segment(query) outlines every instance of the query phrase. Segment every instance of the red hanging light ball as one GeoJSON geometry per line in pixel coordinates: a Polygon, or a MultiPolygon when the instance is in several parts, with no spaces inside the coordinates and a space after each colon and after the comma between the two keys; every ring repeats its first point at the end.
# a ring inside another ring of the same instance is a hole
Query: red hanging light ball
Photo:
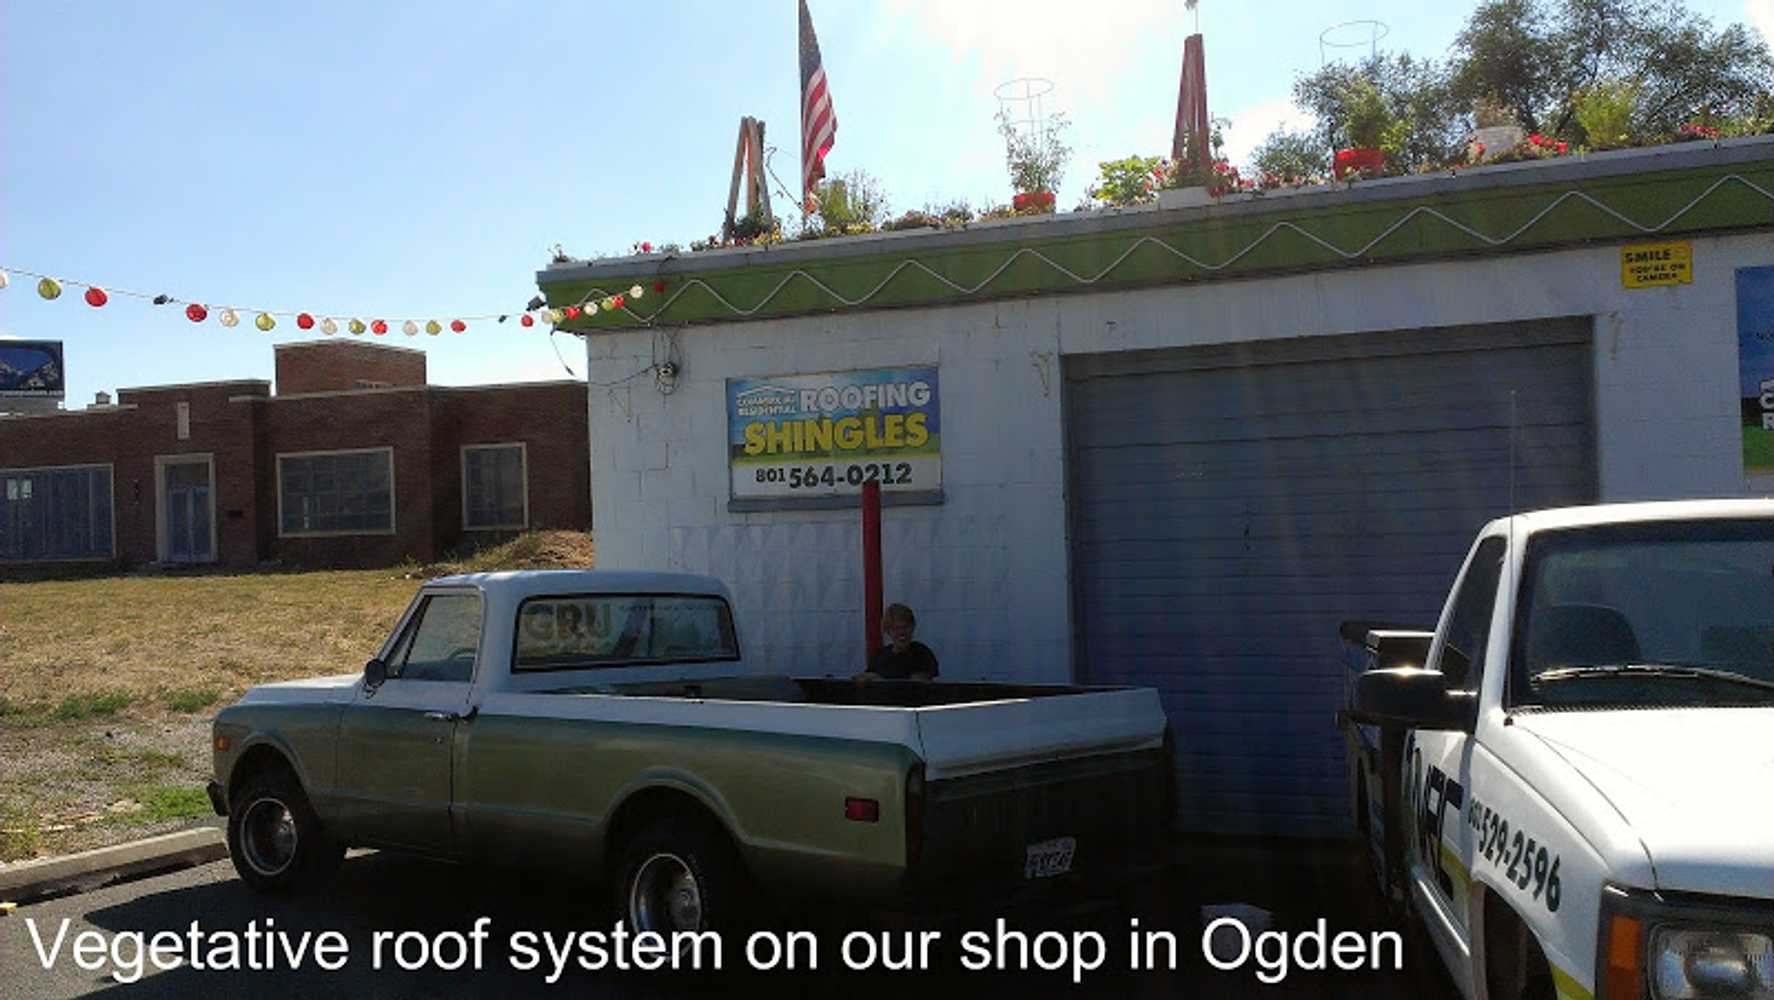
{"type": "Polygon", "coordinates": [[[567,305],[564,310],[565,317],[570,320],[578,318],[580,314],[579,308],[574,305],[567,305]]]}
{"type": "Polygon", "coordinates": [[[371,324],[372,333],[379,336],[387,333],[388,327],[385,321],[378,319],[371,324]]]}
{"type": "Polygon", "coordinates": [[[621,309],[625,307],[625,297],[621,295],[614,296],[614,308],[621,309]]]}
{"type": "Polygon", "coordinates": [[[655,294],[663,294],[666,289],[666,285],[664,281],[660,280],[661,281],[655,281],[652,287],[655,294]]]}
{"type": "Polygon", "coordinates": [[[104,306],[108,301],[108,295],[103,289],[96,286],[88,287],[84,295],[85,301],[91,306],[96,308],[104,306]]]}
{"type": "Polygon", "coordinates": [[[534,317],[527,313],[520,316],[520,322],[523,327],[533,327],[534,323],[534,317]]]}
{"type": "Polygon", "coordinates": [[[206,320],[208,313],[207,308],[201,304],[191,303],[186,307],[185,314],[190,321],[194,323],[200,323],[206,320]]]}
{"type": "Polygon", "coordinates": [[[466,331],[466,325],[464,321],[458,319],[451,321],[450,328],[453,332],[460,333],[466,331]]]}
{"type": "Polygon", "coordinates": [[[313,315],[303,312],[297,315],[296,322],[299,328],[305,330],[313,329],[315,322],[313,315]]]}

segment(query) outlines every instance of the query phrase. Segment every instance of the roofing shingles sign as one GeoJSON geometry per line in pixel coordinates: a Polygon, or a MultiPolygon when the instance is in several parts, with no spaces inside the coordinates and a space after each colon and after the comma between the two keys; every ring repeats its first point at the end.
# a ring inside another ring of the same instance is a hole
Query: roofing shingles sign
{"type": "Polygon", "coordinates": [[[733,500],[855,496],[865,482],[880,481],[884,493],[931,494],[941,489],[940,416],[936,367],[923,366],[728,380],[729,455],[733,500]]]}

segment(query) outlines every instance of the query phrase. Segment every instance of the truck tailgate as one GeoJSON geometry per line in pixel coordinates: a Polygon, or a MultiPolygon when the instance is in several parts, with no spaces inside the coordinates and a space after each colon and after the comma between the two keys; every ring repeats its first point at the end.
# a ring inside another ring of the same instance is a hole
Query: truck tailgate
{"type": "Polygon", "coordinates": [[[917,709],[926,775],[919,858],[912,871],[912,884],[928,892],[988,892],[1057,881],[1031,872],[1031,858],[1056,853],[1066,858],[1057,871],[1074,880],[1148,861],[1168,825],[1171,798],[1170,750],[1164,738],[1165,718],[1154,690],[1133,689],[1088,691],[1046,697],[970,703],[917,709]]]}
{"type": "Polygon", "coordinates": [[[926,783],[920,857],[912,870],[912,883],[928,893],[981,892],[993,895],[1013,886],[1034,887],[1056,873],[1106,886],[1117,874],[1157,860],[1156,850],[1168,828],[1171,797],[1168,749],[1162,746],[1030,765],[926,783]],[[1034,858],[1058,852],[1065,861],[1054,871],[1032,871],[1034,858]]]}
{"type": "Polygon", "coordinates": [[[933,781],[1074,757],[1156,747],[1162,743],[1166,719],[1154,689],[1116,689],[1089,691],[1046,697],[1005,699],[915,709],[927,779],[933,781]]]}

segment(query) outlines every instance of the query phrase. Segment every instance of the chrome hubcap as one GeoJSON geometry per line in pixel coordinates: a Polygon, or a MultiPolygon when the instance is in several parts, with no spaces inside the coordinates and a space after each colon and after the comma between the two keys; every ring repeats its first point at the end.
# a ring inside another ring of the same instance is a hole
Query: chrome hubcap
{"type": "Polygon", "coordinates": [[[295,859],[299,839],[295,821],[290,809],[281,801],[271,798],[255,800],[247,809],[240,824],[240,845],[245,860],[254,871],[266,877],[275,877],[288,869],[295,859]]]}
{"type": "Polygon", "coordinates": [[[628,905],[629,924],[634,930],[668,933],[674,930],[702,930],[702,904],[699,887],[689,866],[676,855],[661,853],[648,858],[637,870],[630,887],[628,905]]]}

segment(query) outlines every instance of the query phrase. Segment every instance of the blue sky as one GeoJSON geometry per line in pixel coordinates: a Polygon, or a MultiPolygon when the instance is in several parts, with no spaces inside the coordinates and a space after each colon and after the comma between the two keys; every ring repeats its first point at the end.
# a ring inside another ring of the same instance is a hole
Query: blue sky
{"type": "MultiPolygon", "coordinates": [[[[654,4],[426,2],[270,4],[11,1],[0,38],[0,265],[189,300],[344,316],[438,318],[520,309],[555,242],[577,257],[622,252],[638,240],[687,242],[718,227],[739,117],[765,119],[777,174],[792,185],[798,173],[798,96],[794,0],[661,0],[654,4]]],[[[1062,209],[1078,203],[1100,160],[1168,149],[1183,38],[1191,22],[1180,0],[810,0],[840,125],[829,170],[866,169],[881,181],[895,211],[964,197],[978,206],[1010,196],[994,122],[996,84],[1023,75],[1053,80],[1052,107],[1068,112],[1075,155],[1059,194],[1062,209]]],[[[286,319],[271,333],[187,322],[181,311],[119,296],[95,311],[72,289],[55,303],[38,299],[31,280],[16,274],[0,296],[0,336],[65,340],[69,405],[84,405],[99,388],[271,376],[271,343],[307,337],[286,319]]],[[[1234,120],[1229,142],[1235,160],[1292,113],[1287,98],[1293,77],[1321,64],[1320,32],[1338,22],[1374,17],[1390,27],[1381,48],[1442,57],[1471,6],[1465,4],[1203,1],[1210,110],[1234,120]]],[[[426,349],[433,383],[466,384],[565,377],[546,334],[506,324],[411,341],[395,330],[385,342],[426,349]]],[[[1774,0],[1690,0],[1715,22],[1746,21],[1774,31],[1774,0]]],[[[577,340],[553,338],[573,371],[584,374],[577,340]]]]}

